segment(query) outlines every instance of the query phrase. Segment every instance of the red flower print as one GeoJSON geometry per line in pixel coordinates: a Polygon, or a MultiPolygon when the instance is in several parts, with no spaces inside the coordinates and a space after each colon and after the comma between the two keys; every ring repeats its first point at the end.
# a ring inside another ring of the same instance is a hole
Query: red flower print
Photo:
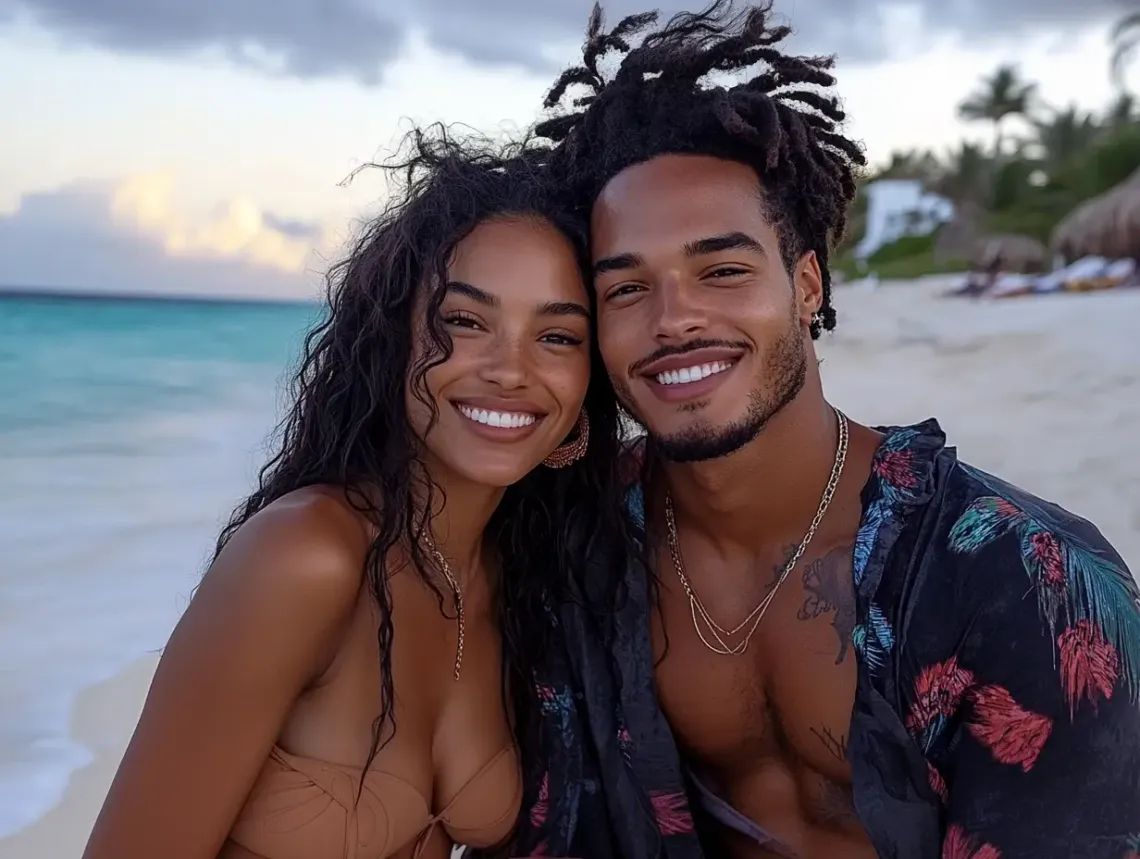
{"type": "Polygon", "coordinates": [[[939,797],[944,805],[948,802],[948,788],[940,772],[928,761],[927,763],[928,771],[928,778],[930,786],[939,797]]]}
{"type": "Polygon", "coordinates": [[[922,669],[915,682],[915,699],[907,719],[907,726],[913,734],[920,734],[938,717],[948,718],[956,712],[963,694],[973,682],[973,673],[960,667],[955,656],[948,660],[922,669]]]}
{"type": "Polygon", "coordinates": [[[942,853],[942,859],[1000,859],[1001,854],[998,849],[988,843],[975,847],[976,842],[969,836],[961,826],[953,824],[948,829],[943,842],[942,853]]]}
{"type": "Polygon", "coordinates": [[[1066,586],[1063,549],[1056,536],[1046,531],[1036,531],[1028,536],[1030,559],[1042,581],[1050,590],[1063,591],[1066,586]]]}
{"type": "Polygon", "coordinates": [[[912,489],[916,487],[917,483],[914,453],[910,450],[883,451],[874,464],[874,471],[876,475],[892,486],[904,489],[912,489]]]}
{"type": "Polygon", "coordinates": [[[651,791],[650,798],[657,820],[659,829],[663,835],[687,834],[695,830],[685,794],[681,793],[675,793],[665,794],[651,791]]]}
{"type": "Polygon", "coordinates": [[[544,773],[537,802],[532,808],[530,814],[530,822],[532,827],[539,828],[545,823],[548,813],[549,789],[549,773],[544,773]]]}
{"type": "Polygon", "coordinates": [[[1082,619],[1061,634],[1058,639],[1061,663],[1061,679],[1072,717],[1082,697],[1087,697],[1095,710],[1099,698],[1110,699],[1119,673],[1120,661],[1117,651],[1104,637],[1099,627],[1090,620],[1082,619]]]}
{"type": "Polygon", "coordinates": [[[974,718],[968,726],[971,733],[977,740],[987,747],[999,762],[1012,765],[1020,765],[1026,773],[1032,768],[1052,730],[1052,721],[1048,717],[1030,712],[1021,708],[1005,688],[993,684],[976,690],[972,696],[974,704],[974,718]]]}

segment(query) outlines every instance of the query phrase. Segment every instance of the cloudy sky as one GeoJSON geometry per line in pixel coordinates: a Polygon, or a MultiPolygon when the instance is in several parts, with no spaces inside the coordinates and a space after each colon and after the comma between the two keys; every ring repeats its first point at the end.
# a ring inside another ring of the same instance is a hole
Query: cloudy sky
{"type": "MultiPolygon", "coordinates": [[[[574,61],[591,0],[0,0],[0,284],[33,287],[290,296],[308,294],[346,236],[383,189],[368,173],[346,188],[339,184],[356,165],[383,154],[410,123],[445,119],[490,131],[533,122],[544,91],[562,66],[574,61]]],[[[1101,108],[1112,96],[1107,70],[1107,26],[1131,0],[777,0],[777,8],[796,31],[795,48],[836,54],[853,133],[877,162],[899,147],[947,147],[963,136],[982,138],[986,131],[958,124],[954,106],[1000,62],[1016,62],[1051,104],[1101,108]]],[[[632,0],[615,0],[606,7],[609,21],[645,8],[632,0]]],[[[681,9],[678,0],[665,0],[665,11],[681,9]]]]}

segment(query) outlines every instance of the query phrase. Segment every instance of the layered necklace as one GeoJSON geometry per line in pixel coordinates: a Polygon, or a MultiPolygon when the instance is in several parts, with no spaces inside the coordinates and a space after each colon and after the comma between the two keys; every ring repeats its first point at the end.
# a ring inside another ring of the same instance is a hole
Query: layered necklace
{"type": "Polygon", "coordinates": [[[835,409],[838,420],[838,440],[832,470],[817,510],[804,536],[786,563],[772,589],[748,615],[735,628],[727,629],[716,622],[704,606],[689,581],[680,549],[672,496],[667,494],[665,500],[665,516],[669,550],[674,568],[689,601],[693,626],[703,644],[711,651],[720,655],[739,655],[745,652],[764,615],[780,587],[800,560],[815,534],[830,505],[842,474],[848,450],[849,430],[846,416],[835,409]],[[743,637],[735,644],[729,643],[743,633],[743,637]],[[711,643],[705,629],[711,636],[711,643]]]}

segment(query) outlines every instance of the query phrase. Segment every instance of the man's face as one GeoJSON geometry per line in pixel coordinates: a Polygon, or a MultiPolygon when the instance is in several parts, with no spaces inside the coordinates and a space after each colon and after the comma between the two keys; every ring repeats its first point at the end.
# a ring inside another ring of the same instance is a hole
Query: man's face
{"type": "Polygon", "coordinates": [[[726,456],[750,442],[779,411],[796,397],[807,376],[811,318],[822,302],[821,276],[814,252],[804,254],[790,277],[782,260],[776,230],[764,215],[757,174],[747,165],[714,157],[666,154],[624,170],[605,186],[592,211],[592,241],[600,348],[622,405],[644,424],[666,458],[684,463],[726,456]]]}

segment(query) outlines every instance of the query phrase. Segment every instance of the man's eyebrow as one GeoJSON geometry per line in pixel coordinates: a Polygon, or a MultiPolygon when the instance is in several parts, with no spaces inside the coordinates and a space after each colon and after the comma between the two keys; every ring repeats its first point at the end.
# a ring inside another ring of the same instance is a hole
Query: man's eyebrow
{"type": "Polygon", "coordinates": [[[644,257],[634,253],[626,253],[600,259],[593,264],[593,276],[599,276],[608,272],[632,269],[644,265],[644,257]]]}
{"type": "MultiPolygon", "coordinates": [[[[765,250],[758,240],[742,232],[737,231],[715,236],[706,237],[688,242],[683,246],[683,252],[686,257],[693,257],[707,255],[729,250],[745,250],[763,254],[765,250]]],[[[634,253],[626,253],[600,259],[593,264],[593,272],[596,277],[608,272],[631,269],[645,265],[645,260],[641,255],[634,253]]]]}
{"type": "Polygon", "coordinates": [[[742,232],[731,232],[725,234],[703,238],[689,242],[684,245],[683,251],[686,257],[693,257],[711,254],[729,250],[743,250],[764,253],[764,249],[758,240],[742,232]]]}
{"type": "Polygon", "coordinates": [[[542,305],[539,309],[539,316],[577,316],[590,321],[591,316],[587,308],[579,303],[571,301],[563,302],[549,302],[542,305]]]}
{"type": "Polygon", "coordinates": [[[461,281],[449,281],[446,285],[446,291],[458,294],[466,297],[482,305],[493,308],[498,307],[500,304],[498,297],[480,288],[461,281]]]}

